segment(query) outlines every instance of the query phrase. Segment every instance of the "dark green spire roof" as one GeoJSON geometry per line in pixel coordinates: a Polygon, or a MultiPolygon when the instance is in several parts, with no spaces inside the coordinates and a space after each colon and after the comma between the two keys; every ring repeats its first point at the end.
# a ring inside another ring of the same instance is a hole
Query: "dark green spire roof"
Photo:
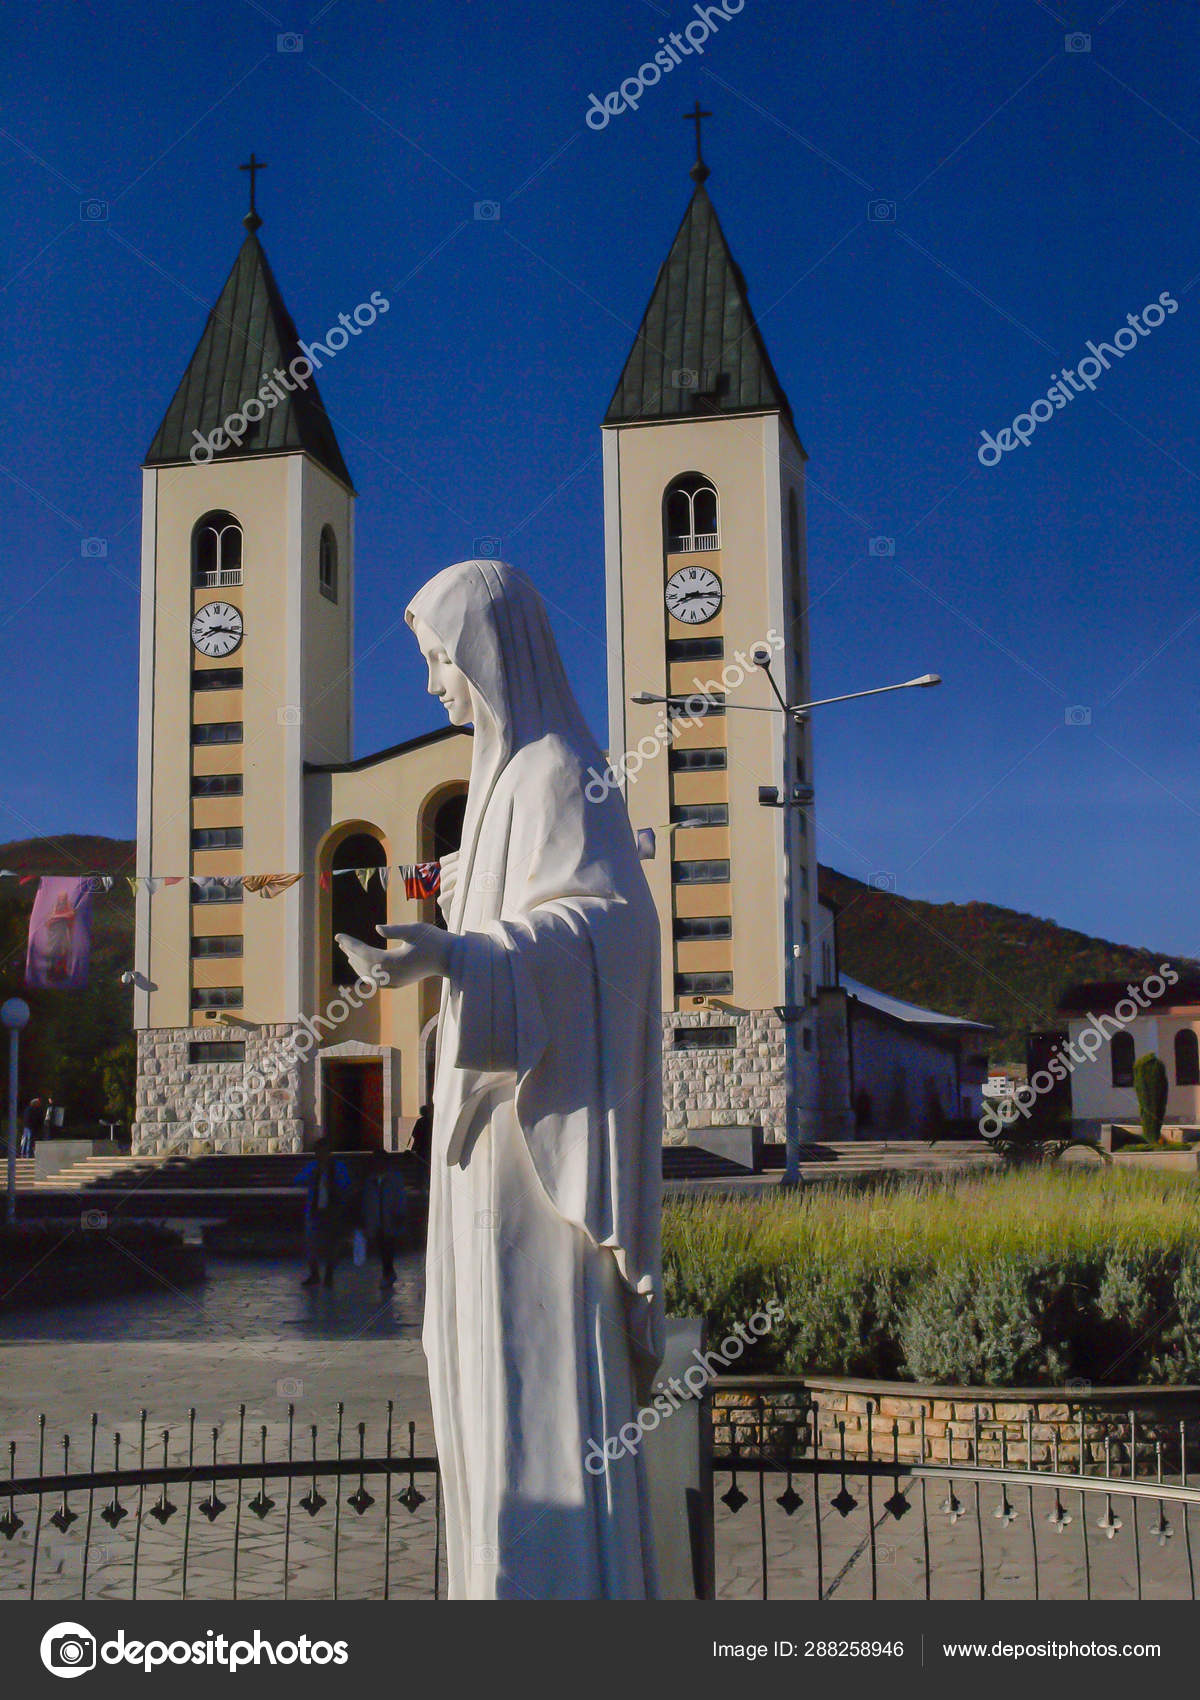
{"type": "MultiPolygon", "coordinates": [[[[253,225],[250,229],[181,382],[146,456],[147,466],[187,462],[197,441],[194,432],[206,438],[260,391],[277,367],[286,371],[302,352],[296,328],[284,302],[253,225]]],[[[233,444],[214,455],[214,459],[303,450],[348,487],[352,482],[312,375],[304,388],[275,384],[284,397],[257,422],[250,423],[240,446],[233,444]]]]}
{"type": "Polygon", "coordinates": [[[790,406],[773,368],[750,307],[745,281],[732,256],[701,176],[658,278],[639,331],[604,420],[605,425],[696,415],[778,410],[790,421],[790,406]]]}

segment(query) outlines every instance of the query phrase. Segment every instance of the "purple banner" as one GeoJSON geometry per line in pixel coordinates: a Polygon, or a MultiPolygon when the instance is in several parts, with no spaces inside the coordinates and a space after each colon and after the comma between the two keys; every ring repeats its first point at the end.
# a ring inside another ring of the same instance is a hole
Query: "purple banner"
{"type": "Polygon", "coordinates": [[[32,988],[67,990],[83,989],[87,986],[90,956],[92,895],[94,883],[91,879],[47,875],[41,879],[30,918],[26,967],[26,986],[32,988]]]}

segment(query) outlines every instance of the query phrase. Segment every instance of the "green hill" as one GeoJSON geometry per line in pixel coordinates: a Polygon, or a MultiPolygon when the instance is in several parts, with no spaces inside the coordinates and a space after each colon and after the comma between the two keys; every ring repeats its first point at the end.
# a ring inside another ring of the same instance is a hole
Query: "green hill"
{"type": "Polygon", "coordinates": [[[987,1022],[997,1030],[988,1050],[995,1061],[1025,1062],[1025,1032],[1056,1025],[1055,1009],[1063,989],[1074,982],[1122,979],[1140,981],[1166,960],[1194,972],[1196,960],[1114,943],[1057,926],[1053,921],[982,902],[936,904],[877,889],[822,865],[820,869],[820,894],[840,906],[838,925],[841,971],[879,990],[942,1012],[987,1022]]]}
{"type": "MultiPolygon", "coordinates": [[[[20,1098],[49,1094],[66,1108],[68,1122],[76,1127],[97,1122],[102,1115],[114,1116],[128,1125],[132,1115],[133,1047],[131,1032],[132,991],[120,984],[120,975],[133,961],[133,896],[123,877],[118,876],[111,891],[93,897],[93,943],[89,986],[77,992],[27,990],[23,982],[29,914],[36,885],[0,879],[0,1000],[19,995],[31,1006],[31,1020],[21,1040],[20,1098]]],[[[122,876],[134,870],[134,846],[127,841],[79,834],[0,845],[0,869],[68,874],[105,873],[122,876]]]]}

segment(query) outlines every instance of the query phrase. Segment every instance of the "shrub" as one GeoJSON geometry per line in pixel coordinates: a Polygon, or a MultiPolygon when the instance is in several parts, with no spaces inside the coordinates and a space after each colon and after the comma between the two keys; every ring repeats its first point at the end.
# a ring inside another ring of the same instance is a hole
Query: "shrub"
{"type": "Polygon", "coordinates": [[[1168,1089],[1167,1073],[1164,1064],[1156,1054],[1150,1053],[1137,1059],[1134,1065],[1134,1082],[1144,1140],[1151,1144],[1158,1142],[1166,1112],[1168,1089]]]}
{"type": "Polygon", "coordinates": [[[1098,1384],[1200,1380],[1200,1231],[1193,1183],[1174,1176],[1027,1169],[1017,1174],[882,1180],[751,1200],[702,1198],[673,1203],[664,1214],[664,1267],[668,1307],[673,1314],[703,1314],[716,1338],[776,1297],[783,1318],[737,1367],[794,1374],[818,1373],[984,1385],[1053,1384],[1075,1375],[1098,1384]]]}
{"type": "Polygon", "coordinates": [[[972,1385],[1022,1385],[1043,1380],[1062,1381],[1072,1372],[1070,1346],[1058,1337],[1056,1322],[1061,1313],[1060,1276],[1035,1260],[1022,1257],[1011,1262],[959,1263],[932,1272],[929,1278],[912,1289],[897,1321],[904,1375],[909,1380],[972,1385]]]}

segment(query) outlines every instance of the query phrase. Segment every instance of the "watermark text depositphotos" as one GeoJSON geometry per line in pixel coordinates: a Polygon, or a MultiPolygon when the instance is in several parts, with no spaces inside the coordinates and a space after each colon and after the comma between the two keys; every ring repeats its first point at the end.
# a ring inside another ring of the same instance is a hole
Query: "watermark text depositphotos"
{"type": "Polygon", "coordinates": [[[313,373],[347,347],[352,336],[356,337],[375,323],[377,318],[389,311],[390,302],[376,289],[367,302],[360,302],[351,313],[339,313],[337,322],[326,331],[323,339],[299,344],[301,351],[288,365],[261,374],[262,382],[256,394],[242,400],[237,408],[206,436],[198,430],[192,431],[195,441],[188,454],[192,464],[207,464],[217,454],[232,447],[240,448],[249,430],[295,391],[306,391],[313,373]]]}
{"type": "Polygon", "coordinates": [[[1072,368],[1066,368],[1056,374],[1045,396],[1034,401],[1026,411],[1017,414],[1011,424],[994,435],[987,431],[980,431],[981,441],[976,456],[984,467],[993,467],[999,463],[1004,454],[1028,445],[1039,424],[1046,423],[1084,391],[1094,392],[1101,374],[1110,369],[1112,360],[1120,360],[1179,308],[1178,302],[1165,289],[1156,300],[1144,307],[1139,314],[1127,313],[1126,324],[1114,333],[1111,341],[1087,342],[1088,353],[1072,368]]]}
{"type": "Polygon", "coordinates": [[[1127,996],[1116,1003],[1112,1013],[1088,1013],[1086,1023],[1076,1038],[1062,1044],[1049,1058],[1045,1067],[1037,1071],[1010,1096],[984,1109],[978,1123],[981,1136],[993,1140],[1021,1117],[1028,1119],[1038,1099],[1053,1090],[1054,1086],[1069,1079],[1077,1067],[1093,1062],[1106,1043],[1148,1010],[1180,976],[1169,963],[1161,963],[1157,973],[1149,975],[1140,985],[1129,984],[1126,989],[1127,996]]]}
{"type": "Polygon", "coordinates": [[[635,1418],[601,1443],[594,1439],[589,1440],[584,1459],[585,1469],[592,1475],[602,1474],[611,1462],[636,1455],[647,1433],[652,1432],[690,1400],[699,1399],[721,1370],[731,1368],[749,1345],[762,1338],[784,1319],[785,1313],[779,1298],[772,1297],[766,1301],[764,1309],[753,1314],[747,1323],[737,1323],[730,1334],[717,1346],[706,1351],[693,1350],[693,1361],[680,1376],[672,1376],[656,1385],[652,1402],[639,1410],[635,1418]]]}
{"type": "MultiPolygon", "coordinates": [[[[675,732],[698,725],[708,712],[723,708],[726,694],[738,688],[757,667],[756,662],[739,650],[723,668],[719,680],[709,680],[693,691],[673,696],[668,712],[659,717],[651,732],[642,737],[635,747],[609,762],[603,775],[591,767],[584,792],[588,802],[600,804],[609,792],[635,781],[645,763],[661,753],[670,743],[675,732]]],[[[768,630],[766,644],[777,654],[785,648],[785,640],[776,628],[768,630]]]]}
{"type": "Polygon", "coordinates": [[[681,30],[658,37],[658,50],[631,76],[626,78],[602,100],[591,92],[585,121],[595,132],[605,129],[613,117],[627,110],[636,111],[646,89],[654,86],[683,62],[684,56],[703,55],[706,43],[724,21],[730,21],[744,9],[745,0],[724,0],[719,4],[694,4],[693,14],[681,30]]]}

